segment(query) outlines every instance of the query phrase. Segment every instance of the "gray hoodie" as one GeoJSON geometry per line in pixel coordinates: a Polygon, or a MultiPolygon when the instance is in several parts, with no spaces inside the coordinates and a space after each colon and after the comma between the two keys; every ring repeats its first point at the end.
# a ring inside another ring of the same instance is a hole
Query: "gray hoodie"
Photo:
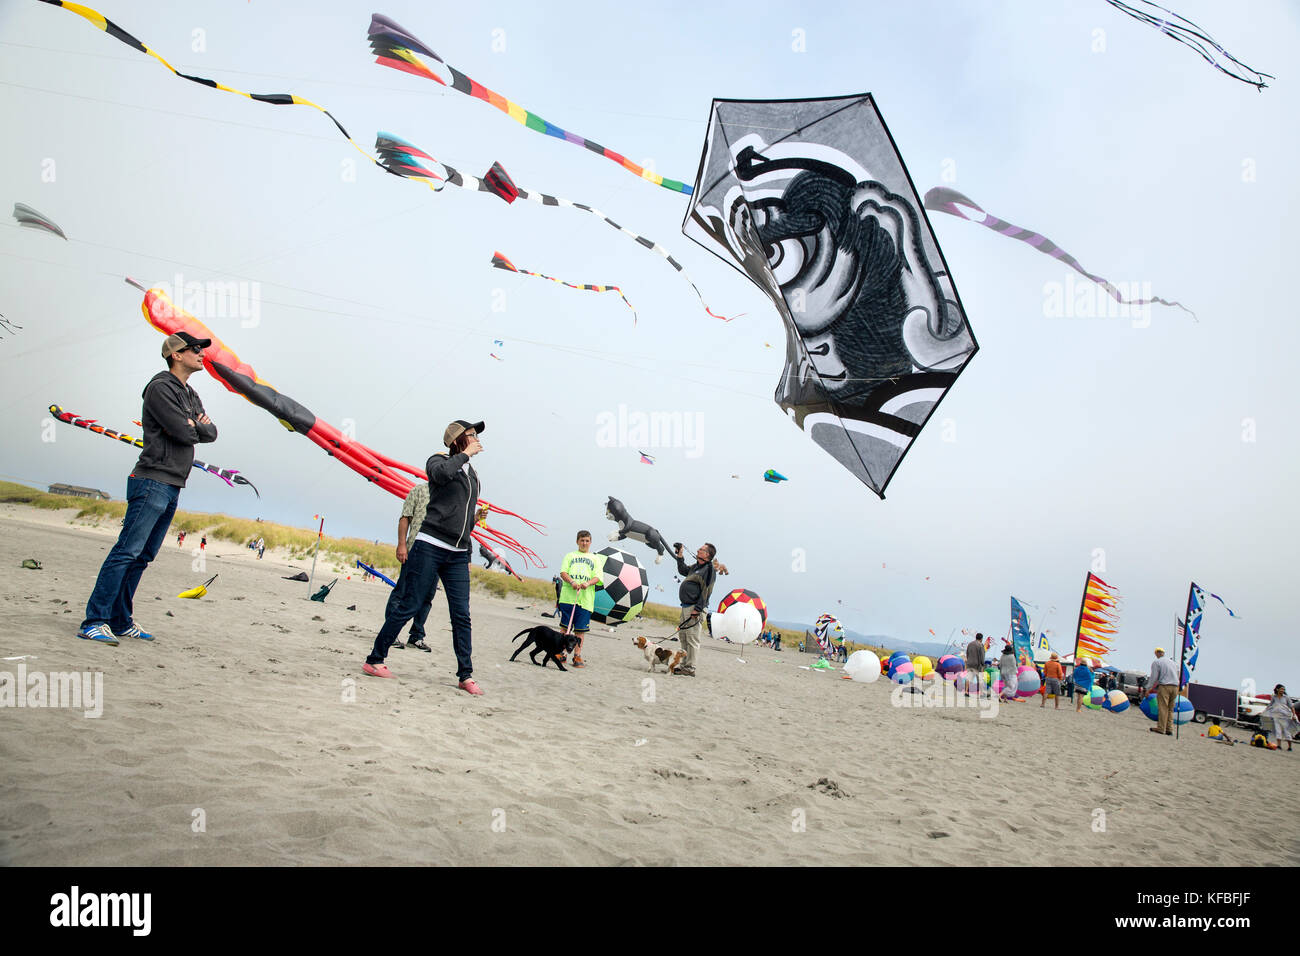
{"type": "Polygon", "coordinates": [[[169,370],[158,373],[146,386],[142,394],[144,400],[141,420],[144,446],[131,477],[152,479],[176,487],[185,487],[194,459],[194,444],[216,441],[218,428],[212,424],[196,424],[205,411],[197,393],[169,370]],[[194,425],[187,424],[187,420],[195,421],[194,425]]]}

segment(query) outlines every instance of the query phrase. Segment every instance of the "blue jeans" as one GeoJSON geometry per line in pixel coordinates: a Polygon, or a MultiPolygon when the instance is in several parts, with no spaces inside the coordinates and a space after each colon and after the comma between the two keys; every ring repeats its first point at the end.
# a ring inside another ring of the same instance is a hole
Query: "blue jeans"
{"type": "MultiPolygon", "coordinates": [[[[431,609],[433,593],[429,593],[426,599],[414,616],[409,636],[410,642],[423,641],[426,635],[425,624],[431,609]]],[[[413,575],[407,574],[410,562],[408,552],[408,561],[402,564],[397,582],[391,593],[386,606],[386,617],[395,611],[401,595],[409,584],[413,575]]]]}
{"type": "Polygon", "coordinates": [[[445,586],[453,633],[453,646],[457,661],[457,680],[464,681],[472,675],[471,646],[471,620],[469,610],[470,577],[469,566],[471,555],[469,550],[456,552],[434,546],[424,541],[417,541],[410,551],[401,576],[407,579],[405,588],[395,589],[386,608],[385,622],[376,639],[367,663],[376,665],[384,662],[392,645],[408,621],[415,617],[423,605],[433,600],[440,579],[445,586]]]}
{"type": "Polygon", "coordinates": [[[127,510],[119,538],[103,562],[87,606],[82,627],[106,623],[116,635],[125,632],[133,622],[133,597],[144,570],[157,554],[166,536],[178,503],[180,488],[150,479],[130,477],[127,483],[127,510]]]}

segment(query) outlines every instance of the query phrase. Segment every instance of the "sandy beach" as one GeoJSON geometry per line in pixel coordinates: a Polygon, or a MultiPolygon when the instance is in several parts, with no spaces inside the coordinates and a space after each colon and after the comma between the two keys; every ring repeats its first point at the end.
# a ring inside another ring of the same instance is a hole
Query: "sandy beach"
{"type": "Polygon", "coordinates": [[[1211,744],[1192,723],[1178,742],[1150,734],[1142,714],[1040,710],[1037,700],[1002,707],[989,719],[974,707],[899,707],[886,681],[865,685],[809,669],[810,655],[733,647],[705,639],[697,678],[651,674],[631,638],[668,636],[668,626],[636,622],[612,632],[597,624],[589,639],[588,668],[563,673],[509,660],[512,636],[549,610],[475,593],[471,601],[478,699],[457,691],[445,602],[439,597],[428,622],[432,654],[393,650],[388,661],[398,680],[368,679],[359,668],[381,623],[386,585],[342,579],[324,604],[307,601],[307,585],[281,580],[304,566],[221,542],[209,543],[204,574],[172,537],[141,580],[135,619],[158,639],[107,647],[76,639],[85,601],[117,528],[72,526],[70,514],[0,505],[0,671],[102,673],[102,716],[66,707],[0,707],[0,865],[628,864],[1219,865],[1300,863],[1300,819],[1276,795],[1294,792],[1299,755],[1211,744]],[[219,578],[202,600],[180,600],[176,594],[219,572],[219,578]],[[19,568],[28,556],[44,563],[39,572],[19,568]]]}

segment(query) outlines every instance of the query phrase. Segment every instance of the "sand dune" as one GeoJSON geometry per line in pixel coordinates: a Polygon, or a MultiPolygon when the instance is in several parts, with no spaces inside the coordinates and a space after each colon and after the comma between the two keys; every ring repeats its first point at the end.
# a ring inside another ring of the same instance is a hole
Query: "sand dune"
{"type": "Polygon", "coordinates": [[[68,515],[5,505],[0,508],[0,652],[0,671],[103,672],[103,714],[96,719],[69,708],[0,708],[0,863],[15,865],[456,864],[991,864],[1229,865],[1300,863],[1300,821],[1274,795],[1293,790],[1300,756],[1210,743],[1190,724],[1179,742],[1151,735],[1141,714],[1040,710],[1037,701],[1005,706],[990,720],[973,708],[897,708],[885,683],[863,685],[799,667],[811,658],[750,647],[741,663],[734,648],[706,640],[696,679],[650,674],[630,638],[670,634],[661,624],[592,632],[586,669],[562,673],[508,660],[513,634],[540,621],[538,611],[476,593],[472,600],[476,676],[486,695],[475,700],[457,690],[445,604],[439,597],[429,621],[432,654],[394,650],[388,660],[398,680],[368,679],[359,668],[382,621],[387,585],[342,580],[324,605],[307,601],[307,586],[280,580],[300,567],[214,541],[203,573],[171,538],[137,592],[136,620],[158,640],[102,647],[75,637],[95,574],[116,530],[69,527],[68,515]],[[179,600],[174,595],[219,571],[220,578],[202,601],[179,600]],[[42,572],[18,568],[29,555],[44,562],[42,572]]]}

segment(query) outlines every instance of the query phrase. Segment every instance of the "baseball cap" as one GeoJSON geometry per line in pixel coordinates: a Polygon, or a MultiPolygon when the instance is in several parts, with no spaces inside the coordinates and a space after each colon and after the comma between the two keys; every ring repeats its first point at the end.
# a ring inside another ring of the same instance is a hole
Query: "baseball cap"
{"type": "Polygon", "coordinates": [[[473,423],[462,420],[457,420],[450,423],[444,432],[443,440],[445,446],[450,448],[455,441],[466,431],[472,429],[481,435],[485,428],[484,422],[473,423]]]}
{"type": "Polygon", "coordinates": [[[212,344],[211,339],[201,339],[186,332],[182,331],[168,336],[163,343],[161,353],[163,358],[169,358],[172,354],[191,347],[208,348],[212,344]]]}

